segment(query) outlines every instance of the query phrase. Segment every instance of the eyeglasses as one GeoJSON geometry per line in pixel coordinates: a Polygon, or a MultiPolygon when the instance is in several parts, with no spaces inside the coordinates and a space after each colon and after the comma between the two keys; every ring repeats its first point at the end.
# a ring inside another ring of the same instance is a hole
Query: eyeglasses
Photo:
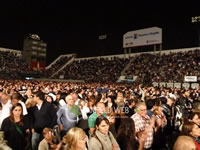
{"type": "Polygon", "coordinates": [[[137,109],[140,111],[147,111],[147,109],[137,109]]]}

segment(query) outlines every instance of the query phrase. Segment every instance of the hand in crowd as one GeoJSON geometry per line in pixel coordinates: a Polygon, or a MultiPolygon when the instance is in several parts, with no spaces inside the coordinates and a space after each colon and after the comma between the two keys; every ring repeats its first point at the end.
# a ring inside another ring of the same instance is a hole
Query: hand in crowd
{"type": "Polygon", "coordinates": [[[112,150],[118,150],[119,148],[117,144],[113,144],[112,146],[112,150]]]}

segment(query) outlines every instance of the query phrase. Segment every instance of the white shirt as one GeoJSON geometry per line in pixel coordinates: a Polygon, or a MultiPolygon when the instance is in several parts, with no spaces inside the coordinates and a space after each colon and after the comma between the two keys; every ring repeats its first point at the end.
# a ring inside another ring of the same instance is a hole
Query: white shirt
{"type": "Polygon", "coordinates": [[[2,124],[2,123],[4,119],[10,116],[10,112],[12,107],[11,100],[7,100],[9,101],[5,104],[2,103],[2,110],[0,118],[0,129],[2,124]]]}
{"type": "Polygon", "coordinates": [[[28,114],[26,106],[24,102],[20,100],[19,102],[22,106],[23,110],[23,115],[27,115],[28,114]]]}
{"type": "Polygon", "coordinates": [[[42,106],[43,102],[39,105],[40,104],[36,104],[36,105],[38,108],[38,110],[40,110],[42,106]]]}
{"type": "Polygon", "coordinates": [[[62,99],[60,100],[59,101],[59,108],[67,104],[66,103],[63,99],[62,99]]]}
{"type": "Polygon", "coordinates": [[[83,107],[84,108],[80,109],[82,116],[84,120],[88,119],[87,113],[91,112],[90,111],[88,107],[87,106],[83,106],[83,107]]]}

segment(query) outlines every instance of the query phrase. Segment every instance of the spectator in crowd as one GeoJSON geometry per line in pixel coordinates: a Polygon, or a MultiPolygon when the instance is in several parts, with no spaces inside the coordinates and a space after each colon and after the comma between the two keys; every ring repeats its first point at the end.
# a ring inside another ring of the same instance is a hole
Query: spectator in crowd
{"type": "Polygon", "coordinates": [[[135,108],[136,112],[133,116],[130,117],[134,120],[136,132],[136,136],[138,137],[142,136],[141,137],[144,141],[144,149],[150,149],[152,146],[153,141],[153,137],[155,125],[155,117],[151,117],[153,118],[151,120],[150,118],[147,114],[147,108],[145,103],[141,102],[139,102],[138,104],[137,102],[136,109],[135,108]]]}
{"type": "Polygon", "coordinates": [[[68,95],[68,97],[67,95],[65,99],[66,101],[66,105],[62,106],[57,112],[57,122],[60,127],[61,133],[61,137],[63,137],[69,129],[76,126],[78,121],[78,117],[80,114],[80,110],[78,106],[74,104],[76,103],[75,102],[72,96],[73,95],[68,95]]]}
{"type": "Polygon", "coordinates": [[[20,99],[22,99],[22,96],[18,93],[13,93],[11,97],[11,101],[12,105],[14,105],[18,103],[20,103],[22,105],[23,109],[23,115],[27,115],[28,114],[27,109],[24,102],[20,99]]]}
{"type": "Polygon", "coordinates": [[[109,120],[106,118],[102,116],[101,116],[97,118],[96,121],[95,126],[96,124],[96,129],[94,133],[90,139],[89,142],[89,150],[103,150],[101,149],[108,150],[119,150],[120,148],[116,140],[113,135],[109,130],[109,120]]]}
{"type": "Polygon", "coordinates": [[[110,125],[109,130],[113,135],[116,139],[117,134],[116,127],[116,123],[115,125],[116,121],[116,118],[117,116],[115,112],[113,111],[108,113],[107,114],[107,119],[108,119],[110,124],[108,125],[110,125]]]}
{"type": "Polygon", "coordinates": [[[99,101],[96,105],[96,112],[95,112],[89,116],[88,121],[88,125],[90,129],[90,134],[92,135],[94,133],[95,129],[95,124],[96,120],[99,116],[103,116],[106,117],[105,108],[105,107],[104,103],[100,102],[99,101]]]}
{"type": "Polygon", "coordinates": [[[23,150],[28,149],[29,143],[30,145],[29,141],[28,136],[30,133],[29,127],[30,125],[27,119],[23,115],[23,109],[21,104],[19,103],[18,103],[12,106],[11,113],[10,117],[5,118],[2,124],[1,130],[4,131],[5,138],[8,142],[8,145],[14,150],[23,150]]]}
{"type": "Polygon", "coordinates": [[[43,132],[43,136],[44,138],[39,144],[38,150],[50,150],[52,149],[57,150],[61,150],[62,146],[62,142],[58,143],[59,144],[55,143],[58,141],[55,141],[55,137],[53,135],[52,129],[50,128],[44,128],[42,134],[43,132]]]}
{"type": "Polygon", "coordinates": [[[118,129],[117,137],[117,141],[119,145],[121,150],[129,150],[134,149],[141,150],[143,149],[144,141],[141,140],[141,137],[139,137],[137,141],[136,137],[135,126],[134,121],[130,118],[126,116],[126,117],[121,118],[120,125],[118,129]]]}
{"type": "Polygon", "coordinates": [[[90,112],[88,113],[90,117],[90,115],[95,111],[95,99],[94,94],[93,96],[89,96],[91,97],[89,98],[87,107],[89,108],[90,112]]]}
{"type": "Polygon", "coordinates": [[[124,108],[123,111],[125,115],[130,117],[135,113],[134,109],[136,104],[138,100],[136,98],[134,99],[127,99],[125,102],[124,108]]]}
{"type": "Polygon", "coordinates": [[[65,145],[65,150],[87,150],[86,145],[87,139],[88,139],[85,133],[82,129],[77,127],[74,127],[70,129],[63,138],[63,141],[65,145]]]}
{"type": "Polygon", "coordinates": [[[45,127],[53,128],[53,127],[57,124],[56,119],[57,121],[56,110],[53,105],[53,104],[46,102],[45,98],[44,97],[44,93],[40,91],[38,91],[34,93],[34,98],[33,98],[36,103],[36,106],[34,106],[31,113],[32,113],[33,126],[32,133],[32,148],[33,150],[37,150],[38,148],[39,143],[42,139],[42,132],[45,127]]]}
{"type": "Polygon", "coordinates": [[[193,140],[190,136],[179,136],[176,141],[174,145],[173,150],[199,150],[196,146],[193,140]]]}
{"type": "Polygon", "coordinates": [[[196,124],[200,127],[200,112],[191,112],[188,116],[188,121],[192,122],[196,124]]]}
{"type": "Polygon", "coordinates": [[[10,96],[6,94],[2,94],[1,99],[2,109],[0,119],[0,127],[1,127],[3,120],[9,116],[10,116],[10,111],[12,107],[11,100],[10,101],[10,96]]]}
{"type": "Polygon", "coordinates": [[[113,97],[112,96],[108,96],[107,99],[108,100],[104,103],[105,105],[107,113],[108,112],[114,112],[117,108],[117,104],[115,102],[113,97]]]}
{"type": "Polygon", "coordinates": [[[181,135],[189,136],[193,138],[194,142],[197,143],[198,146],[198,143],[200,148],[200,139],[199,141],[200,133],[200,128],[195,123],[191,122],[184,122],[181,133],[181,135]]]}

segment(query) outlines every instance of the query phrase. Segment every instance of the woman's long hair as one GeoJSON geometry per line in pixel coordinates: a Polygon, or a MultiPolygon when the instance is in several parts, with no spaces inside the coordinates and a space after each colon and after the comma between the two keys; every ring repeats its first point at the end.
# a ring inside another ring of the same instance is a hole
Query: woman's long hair
{"type": "Polygon", "coordinates": [[[135,136],[136,137],[134,133],[135,133],[135,126],[134,122],[131,118],[127,116],[122,116],[124,117],[120,118],[120,123],[117,133],[117,138],[118,138],[123,135],[124,135],[130,139],[132,139],[133,141],[137,141],[136,140],[135,136]]]}
{"type": "Polygon", "coordinates": [[[13,111],[16,107],[21,107],[21,111],[20,120],[19,124],[22,125],[23,125],[23,108],[21,104],[19,103],[18,103],[14,105],[13,106],[11,110],[10,120],[14,122],[15,123],[13,111]]]}

